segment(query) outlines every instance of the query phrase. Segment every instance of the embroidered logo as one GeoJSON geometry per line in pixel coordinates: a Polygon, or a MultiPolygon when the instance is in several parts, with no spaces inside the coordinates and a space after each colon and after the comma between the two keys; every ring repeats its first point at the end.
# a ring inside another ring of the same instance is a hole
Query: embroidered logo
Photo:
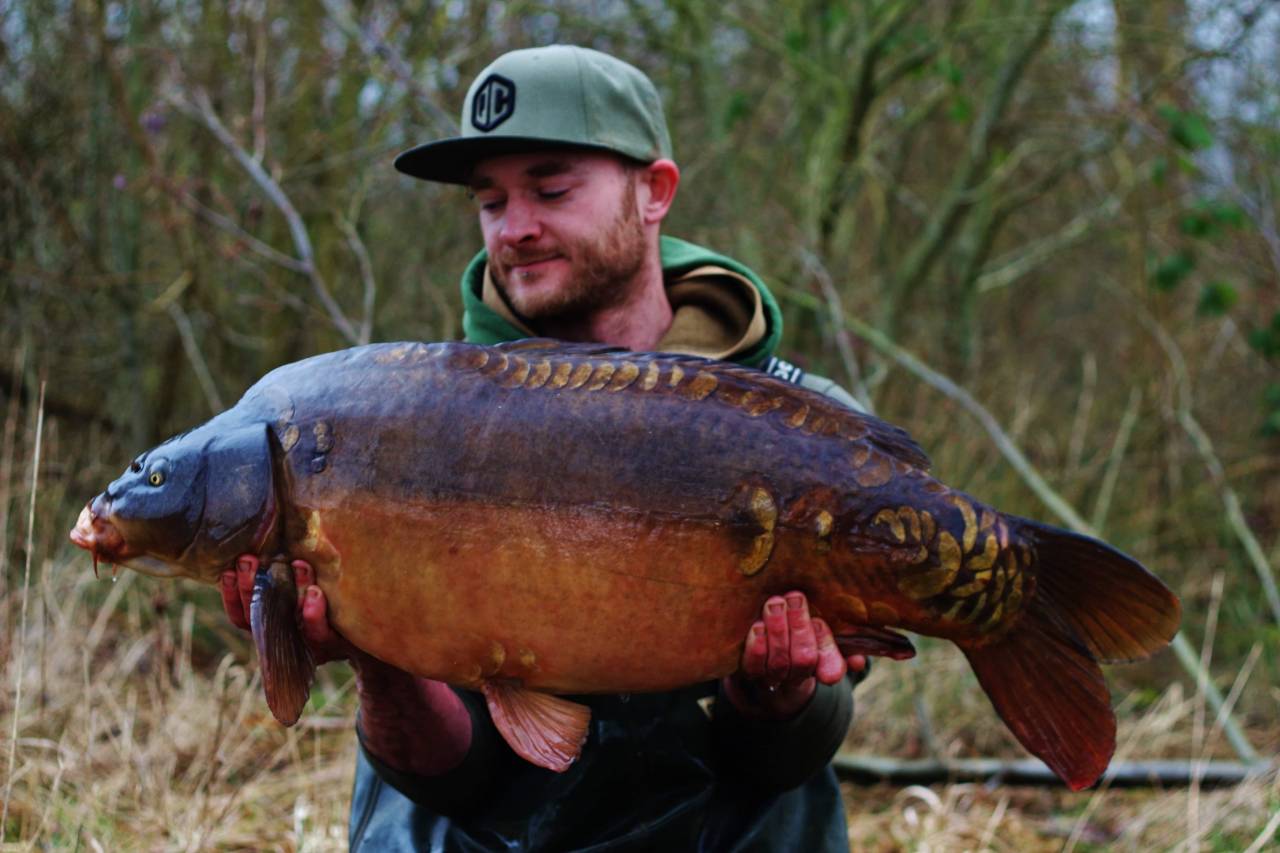
{"type": "Polygon", "coordinates": [[[495,128],[513,115],[515,107],[516,91],[515,84],[510,80],[497,74],[491,74],[476,91],[472,104],[471,115],[471,123],[478,130],[487,132],[495,128]]]}
{"type": "Polygon", "coordinates": [[[788,382],[799,385],[803,376],[803,370],[796,366],[782,359],[775,357],[771,357],[764,367],[764,372],[788,382]]]}

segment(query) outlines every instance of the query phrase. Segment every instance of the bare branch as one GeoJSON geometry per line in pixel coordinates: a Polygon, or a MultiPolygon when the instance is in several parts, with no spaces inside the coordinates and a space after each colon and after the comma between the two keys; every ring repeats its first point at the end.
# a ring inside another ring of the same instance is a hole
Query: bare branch
{"type": "MultiPolygon", "coordinates": [[[[1005,760],[993,759],[955,759],[944,761],[932,759],[905,761],[893,758],[838,753],[831,763],[839,776],[858,784],[892,784],[896,786],[945,783],[984,782],[1010,785],[1063,786],[1061,780],[1038,759],[1005,760]]],[[[1194,779],[1202,786],[1234,785],[1273,771],[1276,763],[1259,761],[1243,763],[1221,761],[1195,762],[1184,760],[1114,762],[1104,774],[1101,781],[1110,787],[1159,787],[1191,785],[1194,779]]],[[[1264,834],[1274,833],[1277,819],[1264,834]]]]}
{"type": "Polygon", "coordinates": [[[416,101],[442,130],[450,134],[458,132],[457,123],[448,112],[437,105],[428,91],[416,81],[412,68],[397,51],[388,44],[382,35],[357,24],[355,12],[348,0],[321,0],[329,16],[357,44],[368,59],[379,59],[385,64],[395,78],[415,95],[416,101]]]}
{"type": "Polygon", "coordinates": [[[335,214],[335,219],[357,259],[364,288],[363,310],[361,324],[359,330],[359,343],[363,345],[371,341],[373,316],[377,289],[373,268],[369,254],[355,227],[342,214],[335,214]]]}
{"type": "Polygon", "coordinates": [[[170,94],[169,102],[181,111],[202,123],[217,138],[268,197],[285,218],[301,263],[305,269],[314,291],[338,331],[352,344],[357,344],[359,336],[354,327],[333,298],[316,265],[311,240],[302,218],[280,186],[252,156],[237,142],[218,117],[206,92],[201,87],[194,90],[194,102],[170,94]]]}
{"type": "Polygon", "coordinates": [[[223,405],[223,400],[214,381],[214,374],[210,373],[209,362],[205,361],[205,353],[201,352],[191,325],[191,320],[177,298],[192,280],[191,272],[187,269],[156,299],[156,307],[163,307],[178,328],[178,337],[182,339],[182,348],[196,373],[196,377],[213,414],[218,414],[228,407],[223,405]]]}
{"type": "Polygon", "coordinates": [[[965,154],[957,165],[954,176],[943,197],[936,205],[919,238],[908,251],[894,280],[890,296],[895,300],[914,289],[924,278],[952,236],[970,202],[969,192],[990,163],[990,140],[1027,66],[1045,43],[1055,20],[1067,4],[1059,2],[1052,5],[1042,13],[1032,33],[1019,44],[1010,46],[983,109],[970,132],[965,154]]]}
{"type": "MultiPolygon", "coordinates": [[[[991,413],[963,388],[927,366],[912,354],[895,343],[881,331],[845,313],[842,320],[848,329],[926,383],[957,403],[983,426],[992,442],[1037,497],[1069,528],[1077,532],[1093,536],[1098,534],[1081,514],[1054,490],[1032,465],[991,413]]],[[[1224,732],[1241,759],[1250,762],[1257,761],[1257,754],[1231,715],[1225,711],[1224,699],[1183,634],[1179,633],[1170,641],[1173,651],[1218,714],[1222,716],[1224,732]]],[[[811,310],[823,310],[822,304],[810,294],[776,285],[775,290],[811,310]]]]}
{"type": "Polygon", "coordinates": [[[32,557],[34,550],[34,533],[36,502],[38,490],[44,419],[45,382],[41,381],[40,387],[32,464],[31,486],[26,543],[25,566],[21,596],[20,620],[17,641],[18,647],[17,664],[13,670],[15,675],[15,693],[12,709],[12,726],[2,814],[0,812],[0,827],[7,827],[9,805],[12,799],[12,790],[23,688],[27,640],[27,617],[32,557]]]}
{"type": "Polygon", "coordinates": [[[1146,308],[1129,299],[1140,320],[1157,340],[1169,359],[1177,391],[1176,416],[1200,457],[1218,491],[1225,510],[1227,520],[1255,570],[1276,624],[1280,627],[1280,595],[1272,568],[1257,538],[1244,515],[1238,495],[1227,479],[1224,468],[1214,449],[1210,438],[1193,414],[1192,393],[1185,360],[1178,345],[1146,308]]]}
{"type": "Polygon", "coordinates": [[[230,219],[205,206],[187,192],[174,188],[170,191],[182,205],[205,221],[229,233],[245,246],[269,261],[292,271],[306,275],[310,272],[306,266],[295,258],[279,251],[250,234],[230,219]]]}

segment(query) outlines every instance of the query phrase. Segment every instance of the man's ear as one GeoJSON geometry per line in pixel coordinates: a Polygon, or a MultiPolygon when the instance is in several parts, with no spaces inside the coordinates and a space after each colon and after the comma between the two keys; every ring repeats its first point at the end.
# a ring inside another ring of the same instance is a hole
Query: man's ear
{"type": "Polygon", "coordinates": [[[648,191],[638,194],[643,221],[646,225],[659,223],[664,219],[674,199],[680,178],[680,173],[676,164],[670,159],[659,159],[641,169],[639,175],[640,184],[648,191]]]}

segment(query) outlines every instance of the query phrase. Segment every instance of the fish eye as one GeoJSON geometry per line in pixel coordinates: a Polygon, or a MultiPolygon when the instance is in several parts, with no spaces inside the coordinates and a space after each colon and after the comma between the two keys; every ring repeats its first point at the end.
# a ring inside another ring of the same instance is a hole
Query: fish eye
{"type": "Polygon", "coordinates": [[[152,486],[159,486],[163,484],[164,480],[163,472],[159,470],[155,470],[150,473],[148,480],[152,486]]]}
{"type": "Polygon", "coordinates": [[[156,487],[163,485],[167,475],[167,465],[164,460],[158,460],[152,465],[148,474],[147,479],[151,486],[156,487]]]}

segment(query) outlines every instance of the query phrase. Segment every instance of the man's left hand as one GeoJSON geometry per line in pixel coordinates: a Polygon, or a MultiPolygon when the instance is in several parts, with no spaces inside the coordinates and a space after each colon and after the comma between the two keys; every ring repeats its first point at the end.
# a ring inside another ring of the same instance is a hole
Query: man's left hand
{"type": "Polygon", "coordinates": [[[766,601],[761,620],[756,621],[749,630],[743,652],[740,671],[723,680],[723,693],[743,715],[760,718],[783,719],[795,716],[807,705],[817,688],[817,683],[834,684],[840,681],[849,669],[860,672],[866,669],[866,658],[860,655],[843,658],[829,628],[823,620],[810,615],[806,596],[802,592],[793,591],[781,596],[773,596],[766,601]]]}

